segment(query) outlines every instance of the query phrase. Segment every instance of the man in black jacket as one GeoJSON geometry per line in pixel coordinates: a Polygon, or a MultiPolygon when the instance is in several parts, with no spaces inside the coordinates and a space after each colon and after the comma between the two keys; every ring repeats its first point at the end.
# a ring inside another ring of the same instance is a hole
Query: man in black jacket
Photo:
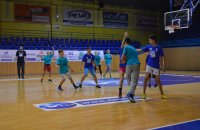
{"type": "Polygon", "coordinates": [[[17,66],[18,76],[19,80],[20,78],[24,79],[24,72],[26,57],[26,51],[23,50],[23,46],[20,46],[20,48],[16,53],[17,66]],[[20,73],[21,71],[21,75],[20,73]]]}

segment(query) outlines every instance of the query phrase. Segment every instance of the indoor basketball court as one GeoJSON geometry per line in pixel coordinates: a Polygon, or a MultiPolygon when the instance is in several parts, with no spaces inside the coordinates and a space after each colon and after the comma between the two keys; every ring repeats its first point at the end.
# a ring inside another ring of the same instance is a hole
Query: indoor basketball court
{"type": "Polygon", "coordinates": [[[0,70],[0,130],[7,130],[123,130],[200,130],[200,93],[200,38],[199,31],[200,15],[199,0],[165,0],[167,1],[153,0],[150,1],[142,0],[36,0],[32,1],[26,0],[2,0],[0,3],[0,70]]]}

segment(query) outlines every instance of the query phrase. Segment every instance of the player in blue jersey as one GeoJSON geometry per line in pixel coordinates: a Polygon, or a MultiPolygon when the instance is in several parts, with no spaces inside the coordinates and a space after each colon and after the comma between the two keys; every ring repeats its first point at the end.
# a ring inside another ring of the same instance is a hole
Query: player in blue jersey
{"type": "MultiPolygon", "coordinates": [[[[153,74],[152,73],[149,77],[148,85],[150,89],[151,87],[151,78],[155,78],[154,79],[157,77],[153,74]]],[[[145,66],[147,65],[148,60],[150,56],[149,53],[146,58],[146,63],[145,61],[146,65],[145,66]]],[[[154,87],[157,87],[157,84],[155,79],[155,82],[154,87]]],[[[146,70],[146,67],[145,68],[146,70]]]]}
{"type": "Polygon", "coordinates": [[[44,78],[46,72],[50,73],[49,74],[49,80],[47,81],[53,82],[51,78],[51,65],[52,59],[54,55],[54,49],[52,46],[52,52],[50,52],[48,51],[46,56],[42,57],[41,58],[43,62],[44,60],[43,74],[42,75],[41,82],[43,82],[43,78],[44,78]]]}
{"type": "Polygon", "coordinates": [[[163,49],[157,44],[157,40],[156,36],[152,35],[150,36],[149,37],[149,41],[150,45],[148,45],[143,48],[138,50],[138,51],[149,52],[150,57],[148,59],[146,67],[146,73],[144,81],[143,95],[142,98],[145,99],[146,99],[146,91],[147,83],[151,74],[154,74],[156,79],[157,85],[158,85],[160,90],[162,100],[163,99],[167,99],[167,98],[164,93],[163,91],[161,79],[160,81],[160,71],[159,73],[160,65],[160,58],[162,62],[161,61],[161,66],[163,70],[165,69],[164,54],[163,49]]]}
{"type": "Polygon", "coordinates": [[[87,53],[83,56],[80,70],[82,68],[83,62],[84,64],[84,74],[82,78],[81,79],[80,85],[79,85],[81,89],[82,87],[82,83],[86,77],[87,77],[89,72],[90,72],[93,77],[94,80],[96,84],[97,89],[98,88],[102,88],[98,85],[98,83],[96,75],[93,64],[95,65],[94,59],[95,61],[95,56],[91,53],[91,49],[89,46],[87,49],[87,53]]]}

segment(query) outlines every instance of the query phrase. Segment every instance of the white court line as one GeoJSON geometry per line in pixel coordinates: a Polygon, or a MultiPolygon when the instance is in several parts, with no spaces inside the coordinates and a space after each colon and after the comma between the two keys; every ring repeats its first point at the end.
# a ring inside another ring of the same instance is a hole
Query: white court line
{"type": "Polygon", "coordinates": [[[156,129],[168,127],[182,124],[191,122],[196,121],[200,121],[200,119],[194,119],[196,120],[191,120],[183,122],[175,123],[176,124],[167,125],[159,127],[148,129],[146,130],[156,130],[156,129]]]}
{"type": "Polygon", "coordinates": [[[18,81],[23,80],[21,81],[28,80],[39,80],[41,78],[29,78],[25,79],[1,79],[0,82],[7,81],[17,81],[20,80],[18,81]]]}

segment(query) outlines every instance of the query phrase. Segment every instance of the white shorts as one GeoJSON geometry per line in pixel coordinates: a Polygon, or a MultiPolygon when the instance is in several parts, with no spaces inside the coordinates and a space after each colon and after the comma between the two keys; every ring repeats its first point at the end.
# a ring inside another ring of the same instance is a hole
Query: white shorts
{"type": "Polygon", "coordinates": [[[159,69],[151,67],[152,66],[146,65],[146,72],[151,74],[158,75],[160,74],[159,69]]]}
{"type": "Polygon", "coordinates": [[[64,79],[65,81],[66,77],[69,79],[71,79],[71,76],[69,72],[68,72],[64,74],[60,74],[60,75],[63,81],[64,79]]]}

